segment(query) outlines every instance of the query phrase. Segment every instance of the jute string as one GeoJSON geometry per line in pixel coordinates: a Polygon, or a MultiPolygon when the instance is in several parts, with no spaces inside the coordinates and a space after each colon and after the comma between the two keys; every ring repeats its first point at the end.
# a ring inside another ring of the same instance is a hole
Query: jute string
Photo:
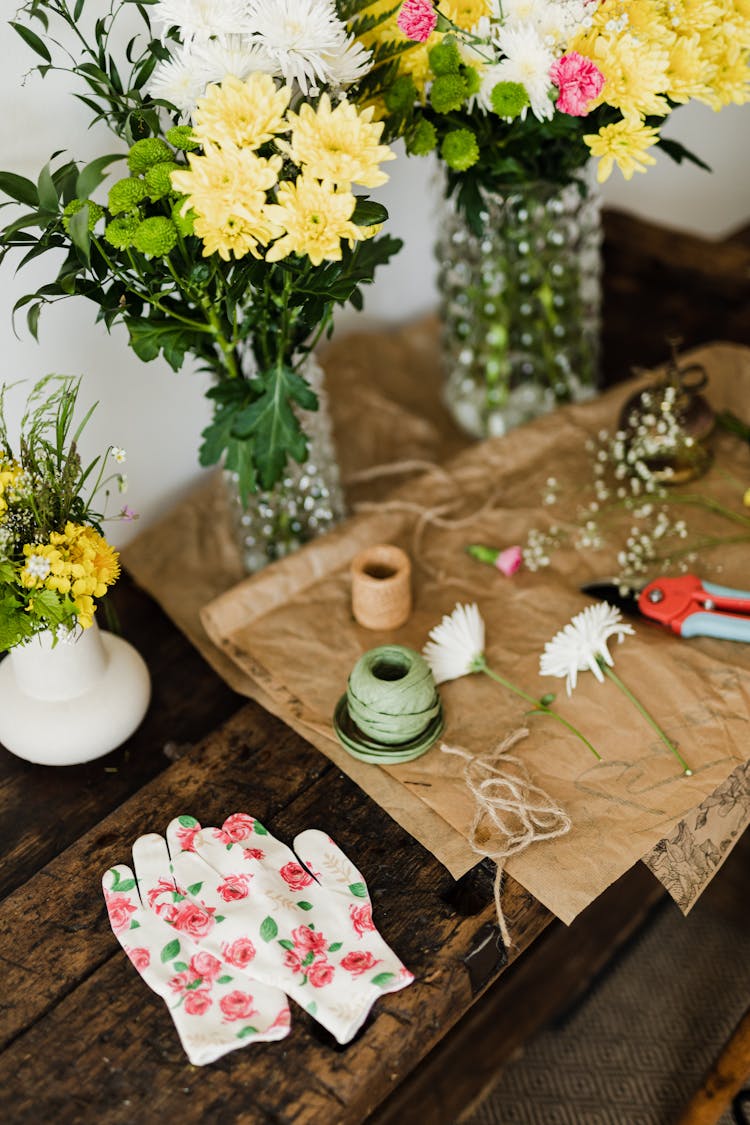
{"type": "Polygon", "coordinates": [[[441,745],[442,752],[460,757],[465,761],[463,777],[475,800],[475,811],[468,838],[469,845],[475,853],[495,861],[494,899],[499,928],[506,948],[512,943],[502,907],[501,897],[504,869],[509,858],[525,850],[533,843],[562,836],[571,830],[571,818],[546,792],[532,783],[525,764],[509,752],[529,733],[527,728],[520,728],[512,733],[485,755],[475,756],[460,747],[441,745]],[[499,835],[498,844],[489,843],[499,835]]]}

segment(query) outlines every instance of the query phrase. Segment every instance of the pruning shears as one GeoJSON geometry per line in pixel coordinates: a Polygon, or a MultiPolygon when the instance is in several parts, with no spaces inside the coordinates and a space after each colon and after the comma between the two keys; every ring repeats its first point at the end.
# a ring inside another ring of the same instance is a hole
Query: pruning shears
{"type": "Polygon", "coordinates": [[[658,577],[642,587],[624,585],[613,579],[594,581],[583,586],[582,591],[594,597],[607,601],[629,615],[639,615],[670,629],[679,636],[686,638],[704,636],[750,643],[750,592],[731,588],[705,581],[694,575],[681,575],[672,577],[658,577]]]}

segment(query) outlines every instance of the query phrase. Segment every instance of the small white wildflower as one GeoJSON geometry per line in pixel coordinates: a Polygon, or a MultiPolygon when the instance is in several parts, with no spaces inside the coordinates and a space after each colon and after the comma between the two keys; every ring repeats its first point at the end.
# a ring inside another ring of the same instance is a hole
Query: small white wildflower
{"type": "Polygon", "coordinates": [[[111,455],[115,462],[119,464],[125,463],[127,459],[127,455],[125,450],[114,445],[111,449],[111,455]]]}
{"type": "Polygon", "coordinates": [[[36,579],[43,581],[48,577],[51,567],[49,560],[44,556],[36,554],[31,554],[26,564],[26,569],[30,576],[36,579]]]}

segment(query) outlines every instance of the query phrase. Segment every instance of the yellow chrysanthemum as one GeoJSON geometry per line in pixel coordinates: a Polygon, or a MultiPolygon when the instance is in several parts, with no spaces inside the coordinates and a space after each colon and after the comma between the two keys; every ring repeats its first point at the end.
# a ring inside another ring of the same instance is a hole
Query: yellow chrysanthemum
{"type": "Polygon", "coordinates": [[[276,185],[283,161],[281,157],[260,158],[253,152],[232,147],[224,148],[207,145],[204,155],[189,154],[189,170],[172,173],[172,186],[187,197],[182,210],[194,212],[194,232],[204,243],[203,256],[218,253],[225,262],[233,255],[239,259],[249,253],[259,258],[258,245],[264,246],[281,233],[267,217],[267,192],[276,185]]]}
{"type": "Polygon", "coordinates": [[[94,583],[93,589],[79,592],[91,593],[97,597],[103,596],[107,588],[117,580],[120,574],[119,554],[96,530],[90,527],[84,527],[78,540],[78,546],[82,556],[81,560],[86,572],[86,577],[94,583]]]}
{"type": "Polygon", "coordinates": [[[489,16],[492,10],[491,0],[443,0],[440,6],[441,12],[452,22],[462,29],[470,31],[474,28],[481,18],[489,16]]]}
{"type": "Polygon", "coordinates": [[[395,155],[388,146],[379,143],[383,128],[382,122],[373,122],[374,108],[357,111],[356,106],[344,100],[332,109],[329,96],[324,93],[315,109],[308,103],[303,103],[298,114],[290,113],[288,117],[292,127],[291,141],[288,146],[288,152],[295,163],[302,166],[304,173],[343,188],[355,183],[372,188],[387,182],[389,176],[379,168],[382,162],[394,159],[395,155]]]}
{"type": "Polygon", "coordinates": [[[697,33],[689,36],[681,36],[677,38],[670,52],[667,93],[673,102],[687,103],[690,99],[703,96],[707,94],[706,81],[708,70],[701,46],[700,37],[697,33]]]}
{"type": "Polygon", "coordinates": [[[23,474],[22,468],[14,461],[9,461],[0,455],[0,517],[7,509],[7,502],[4,495],[19,482],[23,474]]]}
{"type": "Polygon", "coordinates": [[[644,172],[647,165],[655,164],[655,159],[646,150],[658,142],[658,130],[633,119],[624,119],[618,122],[603,127],[598,134],[585,135],[583,139],[590,149],[592,156],[600,158],[597,174],[598,183],[603,183],[609,176],[615,163],[620,169],[625,179],[630,181],[635,171],[644,172]]]}
{"type": "Polygon", "coordinates": [[[301,175],[296,181],[281,184],[278,191],[278,204],[268,206],[269,218],[286,232],[266,253],[266,261],[278,261],[292,254],[309,257],[313,265],[320,265],[323,260],[338,261],[342,256],[342,240],[359,239],[359,228],[350,221],[356,202],[354,195],[347,191],[337,191],[309,176],[301,175]]]}
{"type": "Polygon", "coordinates": [[[718,110],[731,103],[743,105],[750,99],[750,74],[748,52],[742,49],[739,44],[721,36],[714,36],[711,42],[707,42],[708,37],[704,37],[704,50],[709,70],[706,92],[698,99],[718,110]]]}
{"type": "Polygon", "coordinates": [[[103,596],[120,575],[119,555],[94,528],[67,522],[63,532],[52,532],[48,544],[28,544],[22,549],[27,562],[20,573],[21,584],[28,589],[44,588],[63,595],[70,595],[74,605],[78,622],[84,629],[92,625],[95,608],[94,598],[103,596]]]}
{"type": "Polygon", "coordinates": [[[663,116],[669,113],[669,103],[663,95],[668,86],[669,50],[655,42],[645,43],[628,34],[613,34],[597,38],[589,55],[605,77],[604,87],[598,99],[591,103],[590,109],[604,103],[619,109],[625,117],[653,115],[663,116]]]}
{"type": "Polygon", "coordinates": [[[243,81],[229,74],[220,84],[209,86],[197,105],[194,116],[193,135],[203,144],[232,145],[253,150],[287,129],[284,117],[292,93],[287,86],[277,88],[273,78],[259,71],[252,73],[243,81]]]}

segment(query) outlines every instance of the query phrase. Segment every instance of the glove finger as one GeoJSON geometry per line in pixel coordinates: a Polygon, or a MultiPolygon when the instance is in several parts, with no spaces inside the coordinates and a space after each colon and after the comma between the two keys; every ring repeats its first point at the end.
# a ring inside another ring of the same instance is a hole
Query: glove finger
{"type": "Polygon", "coordinates": [[[134,866],[143,905],[158,914],[162,914],[165,907],[175,902],[176,884],[165,839],[156,833],[150,833],[140,837],[134,842],[132,850],[134,866]]]}
{"type": "Polygon", "coordinates": [[[361,873],[338,846],[325,832],[315,829],[308,829],[297,835],[294,841],[294,849],[301,861],[321,885],[329,889],[338,891],[354,901],[366,902],[370,901],[366,883],[361,873]]]}
{"type": "Polygon", "coordinates": [[[102,877],[102,886],[111,926],[118,939],[121,933],[128,930],[131,917],[140,922],[142,908],[137,881],[132,870],[127,865],[119,864],[105,871],[102,877]]]}
{"type": "Polygon", "coordinates": [[[221,828],[205,828],[194,837],[194,846],[198,854],[216,870],[225,875],[241,872],[252,877],[258,869],[258,863],[262,862],[264,867],[280,871],[290,864],[298,867],[298,860],[290,848],[274,837],[254,818],[244,813],[236,813],[226,819],[221,828]]]}

